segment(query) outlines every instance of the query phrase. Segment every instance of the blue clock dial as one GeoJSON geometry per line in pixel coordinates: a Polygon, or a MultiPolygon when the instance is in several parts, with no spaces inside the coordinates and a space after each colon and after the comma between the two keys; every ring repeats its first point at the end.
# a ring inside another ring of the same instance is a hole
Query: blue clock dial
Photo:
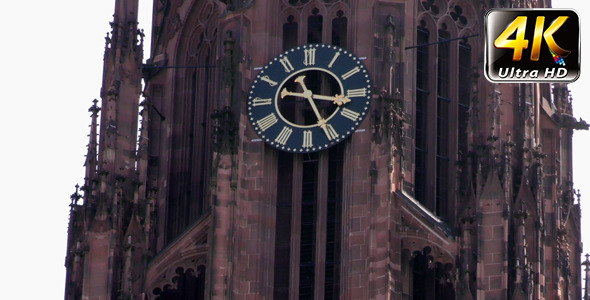
{"type": "Polygon", "coordinates": [[[358,58],[348,51],[336,46],[321,44],[311,44],[290,49],[271,60],[257,75],[249,92],[247,105],[249,121],[260,138],[268,144],[280,150],[295,153],[307,153],[320,151],[335,145],[350,136],[358,127],[366,116],[372,99],[372,84],[366,68],[358,58]]]}

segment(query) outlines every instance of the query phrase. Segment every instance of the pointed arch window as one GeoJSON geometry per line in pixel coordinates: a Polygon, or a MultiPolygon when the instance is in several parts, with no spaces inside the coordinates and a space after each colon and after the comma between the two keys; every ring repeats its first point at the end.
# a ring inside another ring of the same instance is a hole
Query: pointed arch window
{"type": "Polygon", "coordinates": [[[307,39],[307,43],[311,44],[312,43],[321,43],[322,41],[323,20],[323,16],[319,12],[319,8],[313,8],[312,13],[308,18],[308,26],[307,39]]]}
{"type": "MultiPolygon", "coordinates": [[[[414,184],[414,197],[419,201],[424,203],[426,199],[427,143],[428,138],[427,121],[427,103],[429,92],[429,47],[417,47],[416,62],[416,100],[415,123],[415,161],[414,184]]],[[[425,26],[425,22],[423,20],[417,30],[417,45],[427,44],[429,42],[430,34],[428,30],[425,26]]]]}
{"type": "Polygon", "coordinates": [[[283,25],[283,51],[285,51],[296,46],[297,46],[298,42],[298,24],[299,23],[295,22],[295,18],[292,14],[287,17],[287,23],[286,21],[283,25]]]}
{"type": "Polygon", "coordinates": [[[346,47],[347,43],[347,22],[348,20],[344,14],[343,10],[339,10],[336,15],[336,18],[332,19],[332,44],[341,47],[346,47]]]}
{"type": "MultiPolygon", "coordinates": [[[[175,102],[172,140],[173,148],[170,161],[170,177],[168,193],[166,228],[166,243],[170,242],[201,216],[209,209],[209,203],[207,199],[207,186],[210,151],[210,137],[209,106],[210,82],[211,70],[207,68],[185,70],[183,88],[184,92],[179,93],[175,102]]],[[[207,43],[203,43],[198,55],[188,58],[189,65],[208,65],[211,61],[211,49],[207,43]]]]}
{"type": "Polygon", "coordinates": [[[438,216],[447,217],[448,193],[449,182],[448,178],[450,157],[449,159],[449,111],[451,102],[449,97],[450,81],[450,44],[448,41],[450,38],[450,34],[447,30],[446,24],[442,24],[442,29],[438,30],[439,38],[437,59],[438,63],[437,74],[437,94],[436,117],[436,169],[435,206],[434,210],[438,216]]]}

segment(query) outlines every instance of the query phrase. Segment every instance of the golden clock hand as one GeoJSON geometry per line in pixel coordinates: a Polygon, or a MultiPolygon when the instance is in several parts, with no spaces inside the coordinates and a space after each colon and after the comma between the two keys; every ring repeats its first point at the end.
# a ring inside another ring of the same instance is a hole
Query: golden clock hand
{"type": "Polygon", "coordinates": [[[342,95],[329,96],[319,95],[314,94],[313,96],[312,94],[313,99],[321,100],[325,100],[332,101],[339,106],[340,106],[343,104],[345,104],[351,101],[350,99],[342,95]]]}
{"type": "Polygon", "coordinates": [[[304,75],[297,77],[294,81],[294,82],[299,83],[304,91],[305,92],[309,91],[306,86],[304,82],[304,80],[306,76],[304,75]]]}
{"type": "Polygon", "coordinates": [[[287,96],[293,96],[306,98],[310,93],[311,95],[311,91],[309,91],[309,90],[303,93],[291,92],[284,88],[281,92],[281,99],[282,99],[287,96]]]}
{"type": "Polygon", "coordinates": [[[304,92],[300,93],[290,92],[285,88],[281,91],[281,98],[283,98],[290,95],[293,96],[303,97],[307,99],[318,120],[318,125],[323,128],[327,122],[321,115],[313,99],[313,94],[306,86],[304,82],[305,75],[303,75],[298,77],[293,81],[300,84],[304,92]]]}

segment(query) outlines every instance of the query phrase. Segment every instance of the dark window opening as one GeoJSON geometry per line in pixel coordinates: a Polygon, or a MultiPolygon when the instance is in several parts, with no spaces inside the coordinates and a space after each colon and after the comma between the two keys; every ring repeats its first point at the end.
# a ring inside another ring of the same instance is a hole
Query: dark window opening
{"type": "Polygon", "coordinates": [[[448,188],[449,182],[448,178],[449,158],[448,152],[449,138],[449,126],[448,122],[449,108],[449,102],[443,98],[439,98],[437,105],[437,138],[436,181],[436,191],[435,212],[437,216],[447,217],[448,199],[448,188]]]}
{"type": "Polygon", "coordinates": [[[275,249],[274,274],[274,299],[289,299],[289,287],[291,239],[291,228],[293,180],[293,156],[287,152],[278,151],[278,165],[277,192],[276,215],[275,249]]]}
{"type": "MultiPolygon", "coordinates": [[[[437,216],[448,217],[447,209],[448,205],[449,173],[448,175],[449,167],[449,105],[450,67],[450,42],[443,42],[438,44],[438,54],[437,58],[438,62],[437,77],[437,92],[436,133],[436,171],[435,204],[434,211],[437,216]]],[[[439,42],[450,39],[450,35],[446,28],[446,24],[443,24],[443,29],[439,30],[439,42]]]]}
{"type": "Polygon", "coordinates": [[[343,11],[339,10],[337,13],[337,17],[332,20],[332,44],[346,49],[347,43],[347,19],[344,15],[343,11]]]}
{"type": "MultiPolygon", "coordinates": [[[[283,23],[283,43],[282,50],[286,51],[298,45],[298,23],[294,22],[295,18],[292,14],[287,17],[287,23],[283,23]]],[[[280,110],[284,117],[291,122],[298,123],[296,120],[296,116],[300,115],[301,105],[296,105],[296,102],[292,101],[280,101],[280,110]]],[[[293,91],[299,86],[292,80],[285,84],[284,88],[290,91],[293,91]]]]}
{"type": "MultiPolygon", "coordinates": [[[[449,264],[443,266],[442,264],[433,262],[433,257],[426,255],[419,251],[415,251],[414,254],[414,258],[410,263],[413,269],[412,276],[412,300],[450,300],[455,299],[455,291],[448,271],[453,267],[449,264]]],[[[430,247],[426,247],[425,251],[430,251],[430,247]]]]}
{"type": "MultiPolygon", "coordinates": [[[[428,73],[429,64],[428,55],[428,47],[417,47],[416,70],[416,104],[415,127],[415,162],[414,185],[414,198],[424,204],[426,200],[426,172],[427,164],[426,160],[427,152],[427,100],[429,92],[428,73]]],[[[424,44],[428,43],[429,37],[429,33],[427,29],[423,27],[418,27],[417,34],[417,44],[424,44]]]]}
{"type": "Polygon", "coordinates": [[[313,15],[308,18],[308,24],[307,43],[311,44],[312,43],[321,43],[322,41],[323,16],[319,14],[319,9],[315,7],[312,11],[313,15]]]}
{"type": "Polygon", "coordinates": [[[312,153],[307,156],[303,162],[302,179],[303,177],[302,188],[301,211],[301,233],[300,256],[300,276],[299,299],[313,299],[314,292],[315,272],[315,266],[316,262],[315,258],[316,248],[316,221],[317,217],[316,213],[318,162],[318,153],[312,153]]]}
{"type": "Polygon", "coordinates": [[[344,146],[340,144],[329,149],[328,176],[327,218],[326,251],[325,284],[324,299],[339,299],[340,277],[340,244],[342,211],[342,194],[343,182],[342,178],[343,170],[343,154],[344,146]]]}
{"type": "MultiPolygon", "coordinates": [[[[187,92],[175,103],[174,120],[172,136],[172,149],[171,157],[169,194],[167,206],[166,237],[166,243],[170,242],[207,211],[209,207],[207,199],[207,175],[210,146],[208,141],[210,136],[208,123],[209,79],[210,74],[208,69],[201,69],[188,74],[186,82],[187,92]]],[[[202,50],[201,63],[205,64],[210,61],[209,49],[202,50]]]]}
{"type": "Polygon", "coordinates": [[[285,51],[294,47],[297,46],[298,42],[298,23],[294,22],[294,17],[293,15],[289,15],[287,19],[287,23],[283,23],[283,51],[285,51]]]}
{"type": "MultiPolygon", "coordinates": [[[[449,96],[449,71],[450,49],[450,42],[442,42],[442,41],[450,39],[450,35],[448,31],[442,29],[438,31],[439,33],[438,56],[437,88],[438,87],[437,91],[439,97],[448,98],[449,96]]],[[[445,23],[442,27],[446,28],[445,23]]]]}
{"type": "Polygon", "coordinates": [[[413,265],[413,281],[412,279],[413,284],[412,289],[413,293],[413,300],[434,300],[434,270],[429,266],[431,263],[430,258],[424,255],[420,252],[415,252],[414,255],[415,256],[412,263],[413,265]]]}

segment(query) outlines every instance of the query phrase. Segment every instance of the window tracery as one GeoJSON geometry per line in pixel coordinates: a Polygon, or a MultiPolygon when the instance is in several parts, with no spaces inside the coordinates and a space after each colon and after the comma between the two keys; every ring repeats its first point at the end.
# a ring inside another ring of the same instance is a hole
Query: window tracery
{"type": "Polygon", "coordinates": [[[454,216],[451,200],[454,189],[453,172],[453,164],[467,153],[467,116],[471,99],[472,72],[471,68],[472,50],[467,38],[461,39],[461,37],[472,36],[471,30],[475,27],[474,10],[463,1],[427,0],[418,0],[418,8],[421,12],[416,30],[416,93],[414,117],[415,140],[414,181],[414,197],[442,219],[452,221],[454,216]],[[461,152],[461,155],[451,157],[451,153],[461,152]],[[437,118],[426,118],[427,115],[435,115],[437,118]],[[434,63],[436,64],[434,69],[429,67],[434,63]]]}
{"type": "Polygon", "coordinates": [[[179,79],[176,84],[172,116],[173,120],[171,142],[176,145],[176,150],[170,153],[170,184],[168,190],[166,236],[166,243],[170,242],[209,209],[207,174],[206,170],[211,167],[208,162],[211,155],[211,147],[209,142],[211,138],[212,124],[208,121],[211,110],[210,101],[212,97],[211,81],[212,71],[208,66],[213,64],[215,49],[217,42],[217,18],[220,13],[212,1],[203,1],[196,5],[187,18],[178,47],[177,57],[175,63],[180,66],[195,66],[188,68],[180,68],[176,70],[179,79]]]}

